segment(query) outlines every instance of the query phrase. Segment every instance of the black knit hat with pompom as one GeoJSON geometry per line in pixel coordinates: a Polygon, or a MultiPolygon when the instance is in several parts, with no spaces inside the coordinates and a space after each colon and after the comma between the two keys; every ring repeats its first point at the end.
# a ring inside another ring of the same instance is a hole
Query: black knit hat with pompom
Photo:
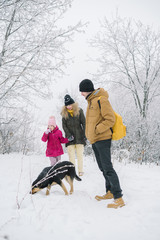
{"type": "Polygon", "coordinates": [[[76,102],[71,98],[71,96],[67,94],[66,96],[65,94],[64,101],[65,106],[71,105],[72,104],[76,102]]]}

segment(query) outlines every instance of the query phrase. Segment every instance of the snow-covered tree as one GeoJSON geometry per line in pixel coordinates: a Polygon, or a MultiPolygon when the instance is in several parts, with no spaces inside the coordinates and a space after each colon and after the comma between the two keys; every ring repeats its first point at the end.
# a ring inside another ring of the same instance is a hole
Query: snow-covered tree
{"type": "Polygon", "coordinates": [[[65,43],[69,41],[76,30],[78,25],[64,29],[57,27],[59,21],[62,17],[67,9],[70,5],[71,0],[64,0],[60,1],[56,0],[43,1],[41,0],[37,1],[31,0],[13,0],[9,1],[3,1],[0,5],[0,100],[3,101],[17,97],[21,100],[29,99],[32,93],[44,96],[48,93],[49,88],[48,86],[51,81],[55,81],[55,77],[56,73],[62,73],[66,62],[66,55],[65,43]]]}
{"type": "Polygon", "coordinates": [[[105,18],[101,24],[101,28],[95,37],[91,42],[91,46],[98,48],[100,56],[97,60],[100,65],[100,69],[98,73],[95,77],[95,81],[103,82],[103,85],[112,84],[118,93],[117,98],[121,98],[125,90],[126,98],[123,97],[124,102],[120,103],[125,105],[125,113],[126,122],[128,122],[128,136],[126,139],[130,149],[134,149],[132,152],[133,156],[132,159],[136,160],[145,161],[152,160],[153,154],[148,154],[150,150],[154,151],[153,141],[157,127],[157,122],[153,115],[152,122],[148,120],[151,118],[149,117],[154,103],[160,98],[160,32],[154,31],[152,27],[146,26],[140,22],[136,22],[132,20],[124,19],[117,17],[111,21],[110,21],[105,18]],[[155,130],[150,134],[151,125],[155,125],[155,130]]]}
{"type": "MultiPolygon", "coordinates": [[[[63,74],[64,68],[68,63],[66,55],[69,51],[65,48],[65,44],[71,40],[73,35],[79,28],[82,24],[78,23],[73,26],[69,26],[64,29],[62,27],[61,20],[64,16],[65,13],[71,5],[72,0],[51,0],[45,1],[41,0],[37,1],[31,0],[4,0],[0,2],[0,113],[0,129],[5,127],[6,130],[9,129],[17,116],[10,114],[15,113],[15,109],[17,109],[17,113],[26,106],[30,104],[36,104],[37,95],[45,98],[49,96],[52,91],[51,85],[59,74],[63,74]],[[10,119],[6,119],[6,116],[10,116],[10,119]]],[[[24,120],[19,118],[19,122],[24,120]]],[[[31,118],[28,114],[28,120],[31,118]]]]}

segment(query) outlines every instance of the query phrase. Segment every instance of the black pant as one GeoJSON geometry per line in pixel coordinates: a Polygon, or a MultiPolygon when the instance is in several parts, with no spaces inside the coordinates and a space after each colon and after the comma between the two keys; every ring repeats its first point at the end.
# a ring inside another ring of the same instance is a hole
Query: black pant
{"type": "Polygon", "coordinates": [[[93,148],[99,169],[102,171],[105,179],[106,189],[106,193],[109,189],[110,190],[114,197],[114,199],[116,199],[122,197],[122,192],[117,174],[113,168],[113,166],[111,160],[111,150],[110,152],[111,144],[111,139],[106,140],[98,141],[96,143],[92,144],[92,148],[93,148]]]}

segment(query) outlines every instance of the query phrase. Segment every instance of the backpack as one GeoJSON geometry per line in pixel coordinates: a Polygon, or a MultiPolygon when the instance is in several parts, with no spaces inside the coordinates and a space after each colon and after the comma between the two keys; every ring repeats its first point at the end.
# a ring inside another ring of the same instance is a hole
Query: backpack
{"type": "MultiPolygon", "coordinates": [[[[123,121],[121,115],[117,114],[119,113],[114,112],[116,119],[114,126],[111,128],[112,134],[112,140],[119,140],[126,136],[126,127],[123,123],[123,121]]],[[[99,107],[101,110],[100,99],[102,97],[99,97],[98,100],[99,107]]]]}

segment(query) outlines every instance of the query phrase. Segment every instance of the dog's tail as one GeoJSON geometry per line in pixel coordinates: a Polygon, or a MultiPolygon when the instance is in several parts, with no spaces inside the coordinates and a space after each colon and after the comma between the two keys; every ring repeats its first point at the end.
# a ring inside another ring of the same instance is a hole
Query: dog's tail
{"type": "Polygon", "coordinates": [[[77,175],[75,175],[75,179],[78,181],[82,181],[81,177],[80,179],[77,175]]]}

